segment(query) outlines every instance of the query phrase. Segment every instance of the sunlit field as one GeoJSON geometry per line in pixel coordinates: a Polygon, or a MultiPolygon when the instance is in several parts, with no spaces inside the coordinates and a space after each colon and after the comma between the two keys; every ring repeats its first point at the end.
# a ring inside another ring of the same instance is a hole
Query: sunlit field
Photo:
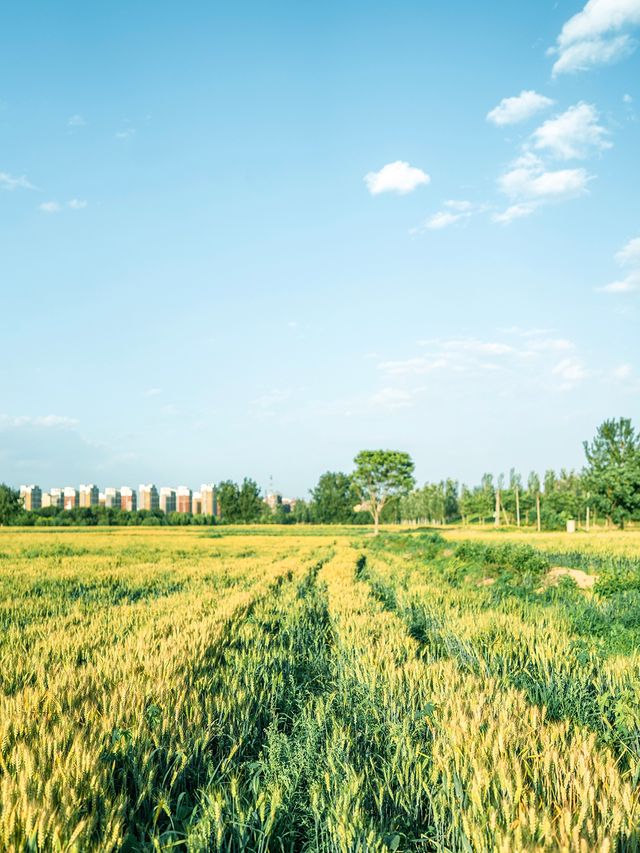
{"type": "Polygon", "coordinates": [[[640,528],[626,530],[598,528],[589,531],[579,530],[572,534],[564,532],[538,532],[533,528],[500,528],[472,526],[474,527],[455,527],[444,530],[443,535],[454,542],[469,539],[496,543],[503,542],[523,542],[535,547],[551,551],[569,551],[578,550],[586,553],[640,556],[640,528]]]}
{"type": "Polygon", "coordinates": [[[394,851],[630,851],[640,849],[640,533],[551,534],[387,529],[376,538],[365,527],[259,528],[0,529],[0,850],[394,851]],[[583,590],[561,569],[581,572],[594,582],[583,590]]]}

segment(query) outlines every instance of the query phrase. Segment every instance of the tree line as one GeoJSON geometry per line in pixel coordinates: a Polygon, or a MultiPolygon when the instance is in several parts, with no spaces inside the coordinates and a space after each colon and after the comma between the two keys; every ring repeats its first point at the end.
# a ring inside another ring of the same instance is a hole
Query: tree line
{"type": "Polygon", "coordinates": [[[267,507],[256,481],[246,477],[240,484],[227,479],[217,486],[220,517],[142,510],[130,512],[102,507],[63,509],[50,507],[30,512],[23,510],[18,492],[5,485],[0,485],[0,524],[45,525],[174,525],[228,523],[319,523],[363,524],[373,520],[376,533],[380,522],[403,522],[434,525],[454,523],[493,523],[497,525],[534,526],[538,529],[562,529],[570,518],[587,528],[601,522],[623,526],[630,521],[640,521],[640,435],[628,418],[605,420],[590,443],[584,442],[585,464],[582,470],[547,470],[542,477],[534,471],[525,478],[512,468],[508,476],[485,474],[479,484],[470,487],[450,478],[416,488],[413,461],[407,452],[385,450],[364,450],[354,458],[354,470],[349,473],[328,471],[321,475],[308,500],[300,500],[292,507],[267,507]]]}

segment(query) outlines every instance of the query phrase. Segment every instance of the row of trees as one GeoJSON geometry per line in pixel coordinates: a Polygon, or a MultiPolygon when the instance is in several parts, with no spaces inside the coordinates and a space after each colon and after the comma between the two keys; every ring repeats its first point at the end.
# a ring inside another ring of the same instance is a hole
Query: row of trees
{"type": "MultiPolygon", "coordinates": [[[[470,487],[449,479],[415,488],[414,464],[409,454],[398,451],[363,451],[355,457],[353,473],[326,472],[320,478],[308,502],[298,501],[293,509],[267,506],[255,481],[245,478],[241,484],[228,480],[217,485],[222,519],[226,523],[274,522],[279,523],[363,523],[372,518],[377,533],[380,521],[406,521],[431,524],[487,522],[552,529],[562,527],[570,517],[586,525],[595,524],[598,518],[623,526],[629,520],[640,520],[640,436],[628,419],[604,421],[592,442],[584,442],[586,464],[582,472],[563,470],[558,474],[549,469],[542,478],[534,471],[525,479],[512,468],[508,478],[485,473],[479,485],[470,487]]],[[[154,511],[125,512],[117,509],[93,508],[67,511],[51,508],[28,513],[23,510],[18,492],[0,484],[0,524],[210,524],[218,521],[212,517],[154,511]]]]}
{"type": "MultiPolygon", "coordinates": [[[[508,477],[486,473],[478,486],[470,487],[450,479],[413,488],[412,465],[408,468],[402,454],[386,454],[386,466],[395,467],[399,479],[379,508],[383,520],[431,524],[492,522],[496,525],[535,526],[539,529],[558,529],[564,527],[567,520],[574,519],[588,528],[600,519],[621,526],[631,520],[640,520],[640,435],[627,418],[604,421],[591,442],[584,442],[586,465],[581,472],[563,469],[558,473],[548,469],[543,477],[532,471],[526,479],[512,468],[508,477]]],[[[367,496],[371,490],[371,471],[364,473],[362,453],[355,461],[356,467],[353,475],[336,472],[324,473],[312,493],[311,513],[316,521],[346,523],[363,520],[363,509],[376,516],[367,496]]]]}

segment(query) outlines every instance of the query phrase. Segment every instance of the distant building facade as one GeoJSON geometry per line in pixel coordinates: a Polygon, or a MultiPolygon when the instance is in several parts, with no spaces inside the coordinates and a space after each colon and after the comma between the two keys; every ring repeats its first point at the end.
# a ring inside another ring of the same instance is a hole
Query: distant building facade
{"type": "Polygon", "coordinates": [[[136,491],[128,487],[124,486],[120,489],[121,499],[121,509],[125,511],[135,511],[137,508],[137,498],[136,491]]]}
{"type": "Polygon", "coordinates": [[[99,505],[99,490],[97,486],[93,484],[81,484],[79,490],[79,506],[83,508],[88,508],[99,505]]]}
{"type": "Polygon", "coordinates": [[[64,490],[60,488],[52,488],[49,493],[45,493],[42,497],[42,506],[45,507],[64,508],[64,490]]]}
{"type": "Polygon", "coordinates": [[[176,493],[176,500],[177,502],[176,511],[180,513],[192,513],[192,493],[191,489],[185,486],[179,486],[176,493]]]}
{"type": "Polygon", "coordinates": [[[20,486],[20,496],[22,499],[24,509],[28,511],[36,510],[42,508],[42,491],[39,486],[31,484],[33,485],[24,485],[20,486]]]}
{"type": "Polygon", "coordinates": [[[154,511],[160,509],[159,495],[157,487],[153,484],[140,484],[138,492],[138,508],[142,510],[154,511]]]}
{"type": "Polygon", "coordinates": [[[176,489],[169,487],[163,487],[160,489],[159,502],[159,507],[167,516],[169,513],[176,512],[177,503],[176,498],[176,489]]]}
{"type": "Polygon", "coordinates": [[[121,509],[121,492],[119,488],[113,487],[106,487],[104,494],[104,507],[111,509],[121,509]]]}
{"type": "Polygon", "coordinates": [[[64,488],[63,497],[63,505],[65,510],[71,510],[77,508],[79,504],[79,491],[73,487],[68,486],[64,488]]]}
{"type": "Polygon", "coordinates": [[[212,484],[203,484],[200,491],[202,504],[202,508],[201,510],[203,514],[219,517],[219,505],[216,486],[212,484]]]}

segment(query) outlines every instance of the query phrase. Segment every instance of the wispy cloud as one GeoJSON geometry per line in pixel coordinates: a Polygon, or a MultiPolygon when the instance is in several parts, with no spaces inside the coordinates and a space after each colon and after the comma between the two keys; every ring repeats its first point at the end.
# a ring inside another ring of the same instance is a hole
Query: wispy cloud
{"type": "Polygon", "coordinates": [[[0,188],[11,191],[18,189],[22,189],[35,190],[36,188],[24,175],[20,176],[14,176],[6,172],[0,172],[0,188]]]}
{"type": "Polygon", "coordinates": [[[84,200],[74,198],[70,200],[64,205],[54,200],[41,203],[38,209],[47,214],[53,214],[61,212],[65,206],[66,207],[72,210],[81,210],[87,208],[88,202],[84,200]]]}
{"type": "MultiPolygon", "coordinates": [[[[470,381],[476,387],[489,387],[509,389],[514,393],[520,393],[524,385],[555,391],[568,391],[595,374],[586,365],[573,342],[568,339],[549,335],[549,330],[522,330],[517,328],[506,332],[500,338],[488,339],[469,337],[458,337],[425,341],[420,344],[424,353],[403,359],[385,360],[378,362],[378,368],[384,380],[384,389],[394,388],[406,393],[408,384],[420,376],[428,387],[447,387],[456,383],[462,390],[470,381]]],[[[405,398],[398,393],[398,401],[405,398]]]]}
{"type": "Polygon", "coordinates": [[[414,167],[404,161],[395,161],[384,166],[378,172],[370,172],[364,177],[364,181],[370,193],[376,195],[387,192],[391,192],[402,195],[410,193],[420,186],[430,184],[430,176],[420,168],[414,167]]]}
{"type": "Polygon", "coordinates": [[[146,389],[144,392],[144,396],[149,397],[154,397],[158,396],[162,393],[162,389],[155,387],[151,387],[153,388],[146,389]]]}
{"type": "Polygon", "coordinates": [[[532,90],[523,90],[518,96],[503,98],[498,105],[487,114],[487,120],[499,126],[511,125],[525,121],[541,111],[550,107],[555,101],[532,90]]]}
{"type": "Polygon", "coordinates": [[[533,134],[533,144],[536,149],[546,151],[559,159],[584,159],[593,154],[612,147],[608,130],[599,123],[599,114],[594,105],[580,102],[557,116],[544,122],[533,134]]]}
{"type": "Polygon", "coordinates": [[[636,0],[589,0],[581,11],[566,21],[557,39],[555,46],[549,49],[548,54],[558,56],[553,66],[553,75],[584,71],[596,66],[610,64],[626,57],[634,51],[637,43],[627,32],[640,25],[640,2],[636,0]]]}
{"type": "Polygon", "coordinates": [[[505,225],[529,216],[544,205],[561,202],[584,195],[588,192],[588,184],[594,178],[582,167],[557,169],[547,162],[549,158],[564,160],[584,159],[612,147],[608,130],[600,123],[599,114],[594,105],[583,102],[579,102],[561,113],[547,120],[530,134],[521,147],[521,153],[498,179],[498,189],[512,201],[506,208],[493,214],[492,219],[495,223],[505,225]],[[548,155],[544,160],[542,155],[548,155]]]}
{"type": "Polygon", "coordinates": [[[12,416],[5,414],[0,414],[0,429],[5,428],[11,428],[32,427],[58,429],[70,429],[75,428],[78,424],[77,419],[70,417],[51,414],[42,416],[32,416],[26,415],[16,416],[12,416]]]}
{"type": "Polygon", "coordinates": [[[632,239],[620,250],[616,253],[615,258],[616,262],[623,270],[627,270],[627,274],[623,278],[616,280],[596,289],[602,292],[612,294],[624,294],[640,290],[640,236],[632,239]]]}
{"type": "Polygon", "coordinates": [[[562,390],[569,390],[573,388],[591,375],[591,373],[585,366],[582,360],[578,358],[564,358],[552,368],[552,375],[560,380],[562,390]]]}
{"type": "Polygon", "coordinates": [[[622,267],[640,267],[640,237],[637,237],[630,240],[615,256],[616,262],[622,267]]]}
{"type": "Polygon", "coordinates": [[[86,121],[81,115],[75,114],[68,119],[67,125],[70,127],[82,127],[86,125],[86,121]]]}
{"type": "Polygon", "coordinates": [[[128,128],[121,131],[116,132],[115,136],[119,139],[125,140],[133,138],[137,132],[135,128],[128,128]]]}
{"type": "Polygon", "coordinates": [[[508,224],[514,220],[528,216],[544,204],[563,201],[585,194],[591,177],[584,168],[578,168],[554,170],[546,167],[543,160],[531,152],[527,152],[518,158],[498,180],[498,184],[500,191],[513,200],[513,204],[504,211],[493,215],[493,222],[508,224]]]}
{"type": "Polygon", "coordinates": [[[486,206],[482,205],[478,205],[468,200],[448,200],[444,202],[443,209],[433,214],[429,217],[419,226],[410,230],[410,234],[415,234],[422,233],[426,230],[440,230],[468,219],[475,214],[486,210],[486,206]]]}

